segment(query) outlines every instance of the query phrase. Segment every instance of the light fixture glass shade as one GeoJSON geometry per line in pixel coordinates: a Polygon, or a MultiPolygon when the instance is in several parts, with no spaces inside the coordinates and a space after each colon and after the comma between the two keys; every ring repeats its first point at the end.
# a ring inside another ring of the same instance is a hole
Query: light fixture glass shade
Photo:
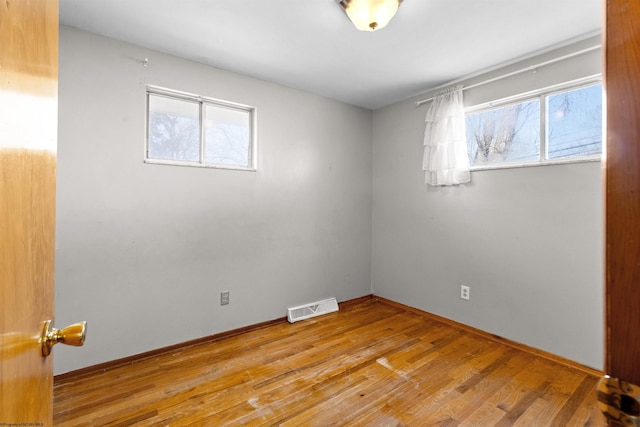
{"type": "Polygon", "coordinates": [[[385,27],[390,21],[396,13],[401,0],[342,0],[341,4],[344,8],[348,16],[358,30],[365,31],[374,31],[385,27]]]}

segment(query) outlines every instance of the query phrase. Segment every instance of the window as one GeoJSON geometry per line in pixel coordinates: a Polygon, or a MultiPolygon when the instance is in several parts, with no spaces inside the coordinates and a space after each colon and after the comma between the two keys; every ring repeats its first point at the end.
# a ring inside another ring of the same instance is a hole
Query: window
{"type": "Polygon", "coordinates": [[[156,88],[148,88],[147,95],[147,138],[144,162],[176,165],[255,170],[255,134],[254,129],[255,109],[247,106],[156,88]]]}
{"type": "Polygon", "coordinates": [[[568,162],[573,161],[599,160],[602,147],[602,84],[593,84],[556,91],[549,91],[496,103],[467,110],[466,119],[467,146],[471,168],[487,168],[568,162]]]}

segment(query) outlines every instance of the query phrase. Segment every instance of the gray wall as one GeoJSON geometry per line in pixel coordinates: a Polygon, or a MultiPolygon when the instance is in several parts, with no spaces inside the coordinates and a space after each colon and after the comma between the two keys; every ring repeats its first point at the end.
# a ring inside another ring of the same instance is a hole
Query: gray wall
{"type": "MultiPolygon", "coordinates": [[[[60,35],[59,137],[56,284],[56,325],[61,326],[86,318],[90,331],[84,348],[56,347],[55,372],[60,373],[283,316],[288,306],[330,296],[345,300],[373,293],[602,369],[602,204],[600,163],[591,163],[473,172],[471,184],[453,188],[425,187],[421,170],[425,106],[416,109],[414,101],[429,97],[430,93],[373,112],[64,27],[60,35]],[[252,105],[258,108],[259,171],[253,172],[147,165],[142,162],[143,154],[146,83],[252,105]],[[458,299],[461,284],[471,286],[471,301],[458,299]],[[219,306],[219,292],[231,291],[231,306],[219,306]],[[149,58],[149,68],[142,67],[142,58],[149,58]]],[[[600,72],[600,52],[594,52],[557,65],[465,92],[469,105],[600,72]]],[[[469,83],[594,44],[589,40],[473,79],[469,83]]]]}
{"type": "Polygon", "coordinates": [[[68,28],[60,28],[58,196],[57,204],[56,325],[61,326],[83,319],[88,321],[88,338],[83,349],[56,347],[55,372],[60,373],[284,316],[286,307],[335,295],[340,301],[371,294],[371,253],[372,113],[366,110],[68,28]],[[258,109],[258,172],[147,165],[142,162],[145,131],[145,84],[151,84],[251,105],[258,109]],[[220,307],[219,292],[230,290],[231,305],[220,307]],[[142,67],[142,58],[149,58],[149,68],[142,67]]]}
{"type": "MultiPolygon", "coordinates": [[[[374,146],[372,285],[375,294],[556,354],[598,369],[603,369],[602,185],[600,162],[472,172],[472,184],[439,189],[425,186],[422,166],[424,119],[428,104],[416,109],[415,101],[431,97],[431,92],[374,112],[373,148],[374,146]],[[460,300],[460,285],[470,285],[470,301],[460,300]]],[[[469,106],[600,72],[600,50],[557,64],[465,92],[465,104],[469,106]]],[[[469,80],[468,84],[598,43],[596,38],[469,80]]]]}

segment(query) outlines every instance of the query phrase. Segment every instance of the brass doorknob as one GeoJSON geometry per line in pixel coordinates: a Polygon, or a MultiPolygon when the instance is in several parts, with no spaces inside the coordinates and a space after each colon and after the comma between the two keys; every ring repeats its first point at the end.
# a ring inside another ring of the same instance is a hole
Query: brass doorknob
{"type": "Polygon", "coordinates": [[[42,350],[42,355],[45,357],[49,355],[53,346],[57,343],[60,342],[67,345],[78,346],[83,346],[86,336],[86,321],[84,321],[74,324],[62,329],[58,329],[52,328],[52,320],[47,320],[44,324],[41,338],[42,350]]]}

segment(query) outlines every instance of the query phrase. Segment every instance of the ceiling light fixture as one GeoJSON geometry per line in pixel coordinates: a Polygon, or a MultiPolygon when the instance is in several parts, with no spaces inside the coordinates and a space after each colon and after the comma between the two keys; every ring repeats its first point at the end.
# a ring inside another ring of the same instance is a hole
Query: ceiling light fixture
{"type": "Polygon", "coordinates": [[[341,0],[340,4],[344,9],[346,13],[357,29],[363,31],[374,31],[385,27],[395,15],[402,0],[341,0]]]}

